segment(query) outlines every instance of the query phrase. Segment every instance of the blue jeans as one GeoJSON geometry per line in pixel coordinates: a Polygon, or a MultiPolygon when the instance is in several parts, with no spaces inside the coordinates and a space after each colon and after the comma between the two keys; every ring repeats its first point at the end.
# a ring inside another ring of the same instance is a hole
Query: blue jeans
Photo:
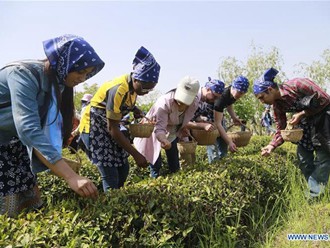
{"type": "Polygon", "coordinates": [[[123,166],[117,167],[114,166],[110,167],[98,166],[98,169],[101,175],[101,176],[103,187],[104,192],[105,192],[109,189],[118,189],[124,186],[124,184],[128,176],[129,170],[129,164],[127,159],[124,164],[123,166]]]}
{"type": "Polygon", "coordinates": [[[86,154],[88,157],[89,153],[88,155],[89,151],[89,134],[83,132],[80,134],[80,138],[82,145],[84,145],[85,146],[83,150],[86,154]]]}
{"type": "Polygon", "coordinates": [[[216,160],[218,160],[226,156],[228,152],[228,146],[224,140],[220,137],[218,137],[215,144],[207,146],[207,150],[208,162],[211,163],[216,160]]]}
{"type": "Polygon", "coordinates": [[[316,168],[315,169],[311,175],[318,183],[326,185],[328,183],[330,171],[330,154],[325,148],[321,148],[319,149],[315,149],[316,157],[315,161],[317,161],[315,164],[316,168]]]}
{"type": "Polygon", "coordinates": [[[300,145],[297,145],[297,154],[299,162],[299,167],[308,182],[309,187],[311,191],[317,195],[321,192],[321,186],[327,185],[329,179],[330,169],[330,154],[326,149],[322,148],[316,149],[312,151],[307,150],[300,145]]]}
{"type": "Polygon", "coordinates": [[[314,171],[316,167],[317,161],[315,161],[315,159],[314,150],[311,151],[304,148],[302,145],[298,144],[297,147],[297,155],[299,163],[299,168],[305,177],[305,178],[308,182],[308,179],[310,176],[314,171]]]}
{"type": "MultiPolygon", "coordinates": [[[[177,137],[171,144],[171,148],[165,151],[170,172],[173,173],[177,172],[180,168],[179,157],[177,146],[177,139],[178,141],[177,137]]],[[[159,177],[160,168],[162,167],[162,161],[161,154],[159,154],[159,156],[154,165],[150,164],[149,169],[150,167],[150,175],[152,178],[156,178],[159,177]]]]}

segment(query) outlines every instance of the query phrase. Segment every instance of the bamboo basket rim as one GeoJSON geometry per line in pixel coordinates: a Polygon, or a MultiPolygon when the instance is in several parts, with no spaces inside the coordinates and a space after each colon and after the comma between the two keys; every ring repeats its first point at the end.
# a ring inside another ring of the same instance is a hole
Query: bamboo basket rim
{"type": "Polygon", "coordinates": [[[151,123],[130,123],[129,126],[155,126],[155,124],[151,123]]]}
{"type": "Polygon", "coordinates": [[[280,131],[283,132],[281,131],[291,133],[299,132],[303,132],[303,129],[299,128],[295,129],[285,129],[280,131]]]}
{"type": "Polygon", "coordinates": [[[212,131],[208,131],[201,129],[191,129],[191,136],[196,140],[198,145],[211,145],[215,144],[217,137],[219,137],[219,133],[217,129],[216,129],[212,131]]]}
{"type": "Polygon", "coordinates": [[[130,134],[134,137],[140,137],[144,138],[146,137],[150,137],[153,131],[155,125],[152,123],[131,123],[130,125],[129,123],[129,128],[130,134]]]}
{"type": "Polygon", "coordinates": [[[287,129],[281,130],[281,135],[284,141],[297,142],[301,140],[303,136],[303,129],[299,128],[295,129],[287,129]]]}
{"type": "MultiPolygon", "coordinates": [[[[243,126],[248,130],[246,131],[237,131],[227,132],[227,135],[230,137],[237,147],[242,147],[248,145],[252,136],[252,133],[250,129],[245,125],[241,125],[243,126]]],[[[234,126],[234,123],[227,128],[227,130],[228,130],[234,126]]]]}
{"type": "Polygon", "coordinates": [[[193,140],[189,141],[183,141],[177,142],[177,146],[180,153],[183,154],[189,154],[194,153],[197,147],[197,141],[193,140]],[[188,149],[191,152],[187,152],[188,149]]]}

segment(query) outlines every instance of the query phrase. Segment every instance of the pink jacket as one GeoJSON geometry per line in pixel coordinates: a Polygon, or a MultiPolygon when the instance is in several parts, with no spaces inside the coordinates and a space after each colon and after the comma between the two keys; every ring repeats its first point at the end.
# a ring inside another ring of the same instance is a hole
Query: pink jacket
{"type": "MultiPolygon", "coordinates": [[[[161,143],[156,139],[156,134],[161,133],[167,134],[174,131],[179,125],[179,114],[177,106],[174,101],[174,91],[171,91],[160,97],[154,104],[149,111],[146,116],[150,119],[156,116],[156,124],[154,130],[152,134],[149,138],[135,138],[134,141],[135,148],[143,155],[145,156],[148,161],[154,164],[159,156],[161,149],[161,143]]],[[[185,112],[185,114],[182,125],[176,133],[176,137],[180,137],[182,129],[193,117],[196,110],[201,97],[200,92],[193,102],[185,112]]]]}

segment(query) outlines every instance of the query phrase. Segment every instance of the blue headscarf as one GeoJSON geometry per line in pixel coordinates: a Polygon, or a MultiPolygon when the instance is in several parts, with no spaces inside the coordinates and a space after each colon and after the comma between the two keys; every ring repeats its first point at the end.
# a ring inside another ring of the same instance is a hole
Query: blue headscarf
{"type": "Polygon", "coordinates": [[[56,71],[60,83],[63,83],[69,72],[78,71],[84,69],[88,67],[94,66],[94,70],[86,76],[86,80],[98,73],[104,66],[105,64],[90,45],[81,37],[74,35],[69,34],[44,41],[43,44],[45,53],[50,63],[50,66],[52,70],[56,71]]]}
{"type": "Polygon", "coordinates": [[[133,61],[133,78],[145,82],[149,82],[158,83],[158,81],[160,70],[160,66],[156,61],[152,54],[145,48],[142,46],[137,52],[133,61]]]}
{"type": "Polygon", "coordinates": [[[232,87],[240,92],[246,93],[248,89],[249,85],[249,82],[247,78],[243,76],[238,76],[232,83],[232,87]]]}
{"type": "Polygon", "coordinates": [[[208,80],[209,80],[206,84],[205,82],[205,87],[218,94],[222,94],[224,90],[225,86],[225,85],[222,81],[215,79],[211,79],[209,76],[208,80]]]}
{"type": "Polygon", "coordinates": [[[254,81],[253,90],[254,94],[258,94],[264,92],[269,88],[267,87],[272,87],[277,84],[274,81],[275,76],[278,74],[278,70],[277,70],[273,68],[270,68],[266,70],[262,76],[254,81]]]}

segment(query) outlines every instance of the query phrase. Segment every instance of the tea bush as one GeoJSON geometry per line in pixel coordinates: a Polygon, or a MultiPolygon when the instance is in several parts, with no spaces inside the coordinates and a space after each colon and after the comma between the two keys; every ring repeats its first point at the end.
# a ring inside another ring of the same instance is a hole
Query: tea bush
{"type": "MultiPolygon", "coordinates": [[[[260,148],[269,142],[269,137],[252,137],[250,144],[242,149],[236,154],[230,154],[219,162],[209,165],[207,163],[205,147],[198,147],[196,164],[187,167],[175,174],[166,175],[167,171],[163,170],[164,176],[157,179],[151,179],[147,169],[137,168],[130,158],[131,168],[130,175],[124,188],[110,191],[106,194],[102,193],[97,200],[81,199],[67,187],[63,181],[48,173],[39,174],[39,184],[42,190],[45,206],[36,212],[23,213],[15,218],[0,216],[0,246],[31,247],[200,247],[217,239],[218,246],[221,240],[234,247],[249,247],[253,240],[262,238],[263,230],[272,225],[273,218],[264,218],[277,213],[273,208],[284,210],[288,191],[287,184],[290,173],[298,173],[294,166],[294,146],[286,144],[269,158],[260,157],[260,148]],[[218,231],[212,234],[208,231],[215,227],[218,231]]],[[[90,177],[97,184],[100,191],[102,190],[100,178],[97,169],[87,161],[83,153],[79,152],[84,164],[80,174],[90,177]]]]}

